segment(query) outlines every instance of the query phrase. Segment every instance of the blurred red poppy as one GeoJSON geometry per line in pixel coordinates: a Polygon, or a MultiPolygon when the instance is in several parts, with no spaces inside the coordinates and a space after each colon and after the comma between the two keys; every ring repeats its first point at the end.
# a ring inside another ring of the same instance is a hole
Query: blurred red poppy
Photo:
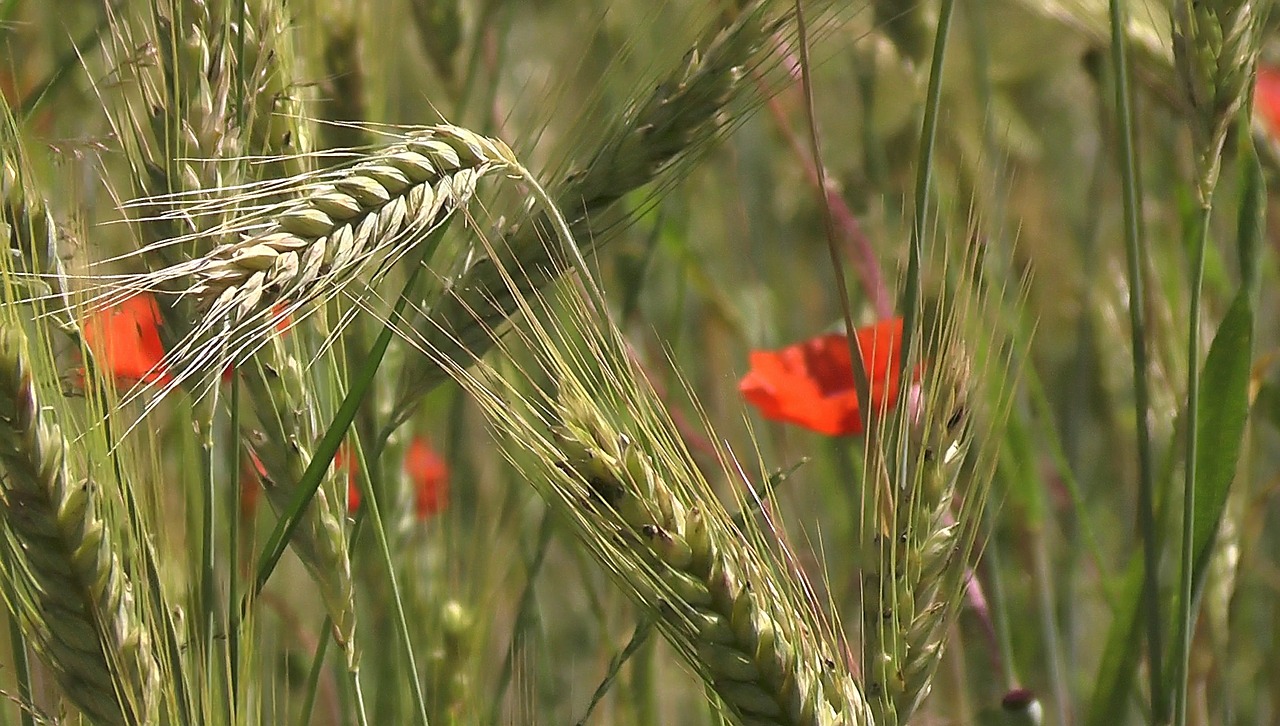
{"type": "Polygon", "coordinates": [[[347,473],[347,512],[354,514],[359,508],[361,501],[361,492],[357,478],[359,473],[358,461],[353,452],[350,445],[344,443],[338,448],[333,461],[335,469],[339,471],[346,469],[347,473]]]}
{"type": "MultiPolygon", "coordinates": [[[[140,292],[116,304],[92,311],[82,326],[85,343],[93,355],[95,363],[108,373],[118,386],[125,387],[138,383],[168,385],[175,379],[164,362],[165,350],[160,337],[161,317],[155,297],[152,293],[140,292]]],[[[273,309],[276,331],[283,334],[292,324],[292,317],[278,305],[273,309]]],[[[229,366],[222,373],[223,381],[229,380],[234,370],[229,366]]],[[[77,385],[84,386],[84,370],[77,371],[77,385]]]]}
{"type": "Polygon", "coordinates": [[[415,493],[415,510],[418,520],[424,520],[440,512],[446,504],[448,495],[448,468],[442,457],[433,449],[424,437],[415,437],[410,443],[404,459],[404,468],[415,493]]]}
{"type": "Polygon", "coordinates": [[[1259,64],[1257,71],[1254,104],[1256,113],[1260,115],[1267,125],[1269,131],[1273,137],[1280,138],[1280,68],[1259,64]]]}
{"type": "Polygon", "coordinates": [[[162,363],[165,352],[159,335],[160,313],[153,294],[143,292],[108,307],[93,311],[82,326],[85,343],[91,352],[97,365],[119,385],[128,386],[139,382],[166,385],[174,379],[162,363]]]}
{"type": "MultiPolygon", "coordinates": [[[[404,469],[413,488],[415,499],[415,514],[420,521],[440,512],[446,504],[448,491],[448,469],[445,462],[423,437],[416,437],[411,441],[403,462],[404,469]]],[[[265,467],[251,450],[242,465],[241,476],[242,488],[241,511],[243,516],[251,516],[256,510],[259,494],[258,490],[266,476],[265,467]]],[[[359,472],[358,462],[350,445],[343,443],[334,456],[334,470],[347,472],[347,509],[350,514],[356,513],[361,505],[362,496],[357,477],[359,472]]]]}
{"type": "MultiPolygon", "coordinates": [[[[739,389],[747,401],[758,408],[765,418],[796,424],[827,435],[854,435],[862,433],[859,403],[855,389],[849,343],[846,335],[823,335],[777,351],[753,351],[750,355],[751,370],[740,380],[739,389]]],[[[873,411],[880,412],[893,405],[896,399],[899,379],[898,360],[902,337],[902,318],[891,318],[857,330],[856,334],[864,359],[864,367],[869,379],[873,411]]]]}

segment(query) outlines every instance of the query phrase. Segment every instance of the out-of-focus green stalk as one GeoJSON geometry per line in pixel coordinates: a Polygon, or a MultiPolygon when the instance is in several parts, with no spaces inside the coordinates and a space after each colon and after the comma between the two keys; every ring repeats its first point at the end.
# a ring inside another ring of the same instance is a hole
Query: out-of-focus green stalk
{"type": "Polygon", "coordinates": [[[1129,290],[1129,301],[1135,397],[1135,420],[1138,456],[1138,527],[1143,549],[1143,606],[1149,666],[1148,671],[1153,713],[1158,716],[1168,711],[1167,696],[1160,684],[1160,665],[1163,661],[1160,609],[1158,597],[1158,554],[1154,507],[1154,482],[1148,413],[1150,406],[1145,318],[1143,308],[1146,297],[1143,267],[1145,244],[1139,219],[1139,195],[1141,183],[1136,163],[1135,143],[1125,28],[1124,0],[1110,0],[1111,46],[1110,51],[1116,96],[1123,200],[1124,230],[1129,290]]]}
{"type": "Polygon", "coordinates": [[[1194,536],[1196,493],[1196,479],[1198,460],[1198,413],[1200,394],[1200,347],[1201,302],[1208,231],[1212,208],[1212,186],[1199,209],[1193,231],[1195,235],[1191,273],[1190,307],[1188,313],[1188,362],[1186,430],[1186,446],[1184,470],[1183,513],[1179,554],[1180,568],[1178,627],[1174,665],[1172,676],[1174,693],[1174,722],[1180,726],[1186,723],[1187,713],[1189,662],[1192,633],[1192,574],[1194,558],[1194,536]]]}
{"type": "Polygon", "coordinates": [[[35,726],[34,715],[28,705],[32,703],[32,694],[30,670],[26,649],[26,639],[18,622],[16,616],[11,614],[9,618],[9,636],[15,677],[17,688],[19,710],[22,726],[35,726]]]}
{"type": "Polygon", "coordinates": [[[818,179],[821,198],[820,204],[832,268],[847,335],[847,344],[849,348],[856,394],[861,405],[857,408],[862,431],[868,431],[871,412],[870,384],[849,303],[848,287],[836,238],[836,230],[827,192],[828,186],[823,160],[814,107],[806,22],[801,1],[795,0],[797,32],[797,44],[800,56],[800,71],[812,161],[818,179]]]}

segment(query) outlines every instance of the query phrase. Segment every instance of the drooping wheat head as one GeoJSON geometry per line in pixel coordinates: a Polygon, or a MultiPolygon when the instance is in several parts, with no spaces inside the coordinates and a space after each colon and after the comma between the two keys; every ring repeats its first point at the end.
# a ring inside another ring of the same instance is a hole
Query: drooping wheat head
{"type": "MultiPolygon", "coordinates": [[[[531,299],[511,291],[523,315],[507,338],[492,341],[522,362],[506,377],[484,361],[455,361],[447,354],[424,348],[474,396],[500,435],[504,453],[637,606],[648,612],[674,647],[701,676],[735,721],[746,724],[870,724],[866,703],[843,658],[834,629],[822,620],[793,574],[770,548],[769,539],[753,522],[737,526],[688,453],[660,400],[628,358],[616,327],[568,283],[531,299]],[[517,344],[532,358],[531,364],[516,351],[517,344]]],[[[403,330],[416,344],[422,344],[420,331],[403,330]]],[[[740,475],[726,471],[729,481],[741,481],[740,475]]]]}
{"type": "MultiPolygon", "coordinates": [[[[607,240],[617,219],[609,214],[615,203],[627,194],[657,180],[669,183],[733,121],[732,104],[753,88],[749,73],[764,62],[769,36],[784,27],[788,11],[773,11],[774,3],[758,0],[739,8],[728,22],[719,18],[705,29],[706,41],[685,55],[684,61],[604,132],[600,144],[560,181],[553,194],[574,235],[588,253],[607,240]]],[[[567,264],[560,254],[546,247],[541,236],[550,226],[545,215],[510,233],[498,250],[501,260],[481,255],[452,282],[452,293],[429,315],[431,322],[415,325],[427,335],[431,347],[456,360],[487,347],[490,332],[517,309],[516,294],[527,294],[557,277],[567,264]],[[518,291],[507,288],[500,267],[523,270],[518,291]]],[[[448,376],[445,370],[428,358],[411,361],[397,401],[393,424],[405,422],[424,393],[448,376]]]]}
{"type": "Polygon", "coordinates": [[[66,442],[60,430],[41,409],[21,333],[8,327],[0,328],[0,460],[4,472],[0,484],[0,513],[3,517],[2,531],[3,570],[10,584],[8,605],[41,657],[54,674],[68,700],[98,724],[148,723],[160,681],[149,634],[134,603],[130,580],[121,563],[117,541],[108,521],[99,515],[100,493],[92,481],[74,481],[69,468],[66,442]]]}
{"type": "Polygon", "coordinates": [[[377,281],[403,255],[471,199],[480,178],[492,171],[512,168],[515,156],[504,144],[452,125],[423,128],[347,167],[316,174],[290,189],[290,200],[231,223],[215,232],[233,241],[224,242],[203,257],[172,266],[147,277],[148,285],[175,278],[191,282],[182,294],[194,300],[201,317],[193,332],[170,351],[178,371],[209,373],[247,359],[285,316],[298,314],[308,304],[335,296],[363,272],[369,285],[377,281]]]}

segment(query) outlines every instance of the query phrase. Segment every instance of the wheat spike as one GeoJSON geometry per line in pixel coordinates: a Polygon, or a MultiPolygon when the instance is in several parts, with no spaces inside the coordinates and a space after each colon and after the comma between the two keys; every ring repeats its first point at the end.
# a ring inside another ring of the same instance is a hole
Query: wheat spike
{"type": "Polygon", "coordinates": [[[967,563],[964,551],[971,543],[972,530],[952,521],[958,481],[968,451],[969,403],[968,363],[958,351],[942,362],[923,412],[908,427],[907,491],[898,491],[892,458],[897,448],[887,445],[871,477],[881,497],[879,522],[872,524],[862,559],[863,597],[863,667],[864,687],[877,724],[906,723],[928,693],[930,682],[943,652],[945,628],[949,627],[967,563]]]}
{"type": "MultiPolygon", "coordinates": [[[[438,352],[425,349],[473,395],[503,438],[504,451],[632,600],[653,615],[661,632],[714,691],[738,724],[870,724],[866,704],[835,643],[835,635],[820,622],[812,602],[801,595],[790,571],[770,553],[764,535],[749,525],[746,533],[736,526],[682,444],[659,399],[631,364],[617,330],[572,289],[560,289],[554,302],[512,293],[523,315],[510,336],[532,351],[536,370],[518,369],[506,377],[484,361],[455,361],[438,352]],[[557,390],[524,392],[549,378],[557,390]]],[[[512,343],[505,337],[500,344],[506,351],[512,343]]]]}
{"type": "MultiPolygon", "coordinates": [[[[555,196],[576,238],[581,240],[586,254],[608,239],[608,211],[622,196],[651,182],[704,149],[722,128],[721,114],[750,84],[746,71],[759,62],[766,39],[782,22],[768,19],[768,3],[759,1],[746,5],[728,26],[718,22],[709,29],[707,43],[686,55],[683,63],[603,135],[604,140],[583,165],[566,176],[555,196]]],[[[488,331],[503,323],[517,307],[514,292],[506,286],[500,268],[522,269],[519,292],[527,294],[559,276],[565,262],[544,244],[539,231],[551,227],[545,217],[514,232],[500,248],[504,259],[480,258],[452,283],[451,292],[418,328],[426,334],[430,347],[457,361],[488,346],[488,331]]],[[[397,401],[395,423],[405,422],[424,393],[449,375],[437,364],[422,356],[409,364],[397,401]]]]}
{"type": "Polygon", "coordinates": [[[151,276],[150,281],[194,278],[186,292],[204,311],[197,329],[171,352],[178,362],[201,361],[211,341],[238,362],[259,345],[270,326],[261,325],[272,308],[295,311],[310,302],[338,294],[359,272],[376,267],[375,277],[471,199],[480,178],[494,170],[514,167],[516,158],[503,143],[454,126],[426,127],[346,168],[321,174],[322,181],[307,184],[296,190],[291,201],[271,206],[261,215],[234,223],[255,230],[236,241],[222,244],[200,259],[174,265],[151,276]]]}
{"type": "Polygon", "coordinates": [[[0,486],[0,512],[4,516],[6,567],[19,595],[8,603],[47,666],[53,671],[67,698],[95,722],[103,724],[133,724],[147,722],[159,683],[159,671],[152,654],[148,632],[140,621],[132,599],[130,582],[120,563],[109,523],[98,515],[98,491],[91,482],[72,483],[65,458],[66,443],[58,426],[45,420],[18,333],[8,328],[0,329],[0,455],[5,475],[0,486]]]}
{"type": "Polygon", "coordinates": [[[1227,132],[1239,111],[1248,101],[1255,73],[1261,38],[1261,15],[1253,0],[1176,0],[1173,11],[1173,35],[1174,65],[1190,115],[1193,143],[1196,154],[1197,190],[1202,204],[1206,204],[1216,183],[1227,132]]]}
{"type": "MultiPolygon", "coordinates": [[[[268,500],[278,513],[289,507],[298,483],[311,459],[311,445],[319,437],[309,413],[313,408],[302,366],[285,348],[283,341],[276,337],[266,342],[255,356],[256,369],[241,375],[257,416],[258,428],[250,432],[248,438],[266,470],[263,484],[268,500]]],[[[332,620],[335,639],[347,655],[348,666],[353,672],[358,667],[358,652],[354,639],[356,623],[354,593],[344,522],[345,476],[343,487],[320,486],[304,513],[290,543],[318,586],[326,608],[332,620]],[[337,502],[332,493],[339,491],[337,502]]]]}
{"type": "Polygon", "coordinates": [[[711,502],[692,503],[669,486],[651,458],[627,435],[614,431],[593,407],[589,394],[561,380],[561,423],[551,433],[564,458],[560,463],[588,493],[577,505],[600,534],[615,537],[620,557],[609,564],[626,577],[626,587],[640,604],[656,612],[665,631],[742,724],[870,724],[860,691],[850,676],[804,625],[805,619],[779,591],[772,578],[746,550],[739,534],[725,530],[723,520],[707,510],[711,502]]]}

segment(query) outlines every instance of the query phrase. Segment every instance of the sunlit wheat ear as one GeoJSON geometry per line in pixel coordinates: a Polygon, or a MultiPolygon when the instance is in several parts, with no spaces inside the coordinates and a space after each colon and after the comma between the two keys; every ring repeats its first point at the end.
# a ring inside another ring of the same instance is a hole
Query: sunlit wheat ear
{"type": "MultiPolygon", "coordinates": [[[[668,414],[641,373],[632,367],[619,334],[607,318],[597,316],[576,287],[567,284],[532,300],[512,291],[522,314],[509,339],[494,340],[519,361],[534,360],[506,375],[482,361],[461,362],[427,349],[477,401],[498,433],[504,452],[626,594],[652,617],[672,645],[707,684],[736,724],[869,724],[865,701],[843,658],[836,636],[806,599],[800,584],[771,550],[768,537],[751,523],[738,528],[685,448],[668,414]],[[552,380],[555,391],[539,390],[539,381],[552,380]]],[[[741,479],[734,473],[724,472],[733,482],[741,479]]]]}
{"type": "MultiPolygon", "coordinates": [[[[349,167],[320,175],[295,187],[290,200],[230,224],[228,236],[245,231],[240,239],[219,245],[205,257],[158,271],[151,280],[182,279],[191,281],[185,292],[203,313],[192,334],[170,352],[176,369],[185,372],[194,364],[219,359],[218,351],[251,351],[270,328],[261,322],[275,305],[292,310],[336,294],[363,272],[372,272],[374,278],[471,199],[480,178],[491,171],[512,168],[515,156],[503,143],[454,126],[437,126],[411,132],[398,142],[377,151],[349,167]]],[[[249,199],[234,202],[248,206],[249,199]]]]}
{"type": "Polygon", "coordinates": [[[61,430],[42,412],[19,332],[0,327],[0,462],[5,476],[0,481],[0,513],[3,517],[3,570],[9,585],[7,604],[72,703],[97,724],[148,724],[153,700],[160,686],[159,671],[153,656],[148,631],[141,622],[109,523],[98,514],[99,493],[91,482],[71,482],[61,430]]]}
{"type": "MultiPolygon", "coordinates": [[[[770,34],[784,27],[783,19],[773,16],[774,2],[751,2],[742,7],[727,26],[719,20],[707,28],[707,41],[690,51],[679,65],[603,132],[594,149],[582,155],[580,164],[552,192],[576,236],[588,249],[605,241],[612,232],[609,210],[623,196],[656,181],[672,184],[689,168],[688,163],[702,151],[732,122],[731,104],[753,88],[749,73],[765,60],[770,34]]],[[[453,294],[430,313],[431,323],[419,325],[427,336],[431,347],[458,361],[489,346],[489,331],[502,323],[519,307],[499,268],[521,269],[518,292],[526,295],[555,279],[565,267],[564,259],[546,248],[540,234],[548,228],[545,217],[514,232],[497,250],[497,255],[478,259],[452,285],[453,294]]],[[[424,393],[448,375],[442,367],[425,357],[412,360],[404,377],[395,415],[398,421],[406,420],[424,393]]]]}
{"type": "Polygon", "coordinates": [[[1010,375],[1009,355],[979,322],[995,303],[966,285],[947,302],[932,333],[926,334],[919,365],[920,376],[899,417],[884,417],[875,435],[869,439],[860,524],[862,541],[858,560],[862,593],[862,675],[866,694],[876,724],[906,724],[928,694],[981,547],[978,540],[994,472],[995,452],[1008,410],[1010,375]]]}

